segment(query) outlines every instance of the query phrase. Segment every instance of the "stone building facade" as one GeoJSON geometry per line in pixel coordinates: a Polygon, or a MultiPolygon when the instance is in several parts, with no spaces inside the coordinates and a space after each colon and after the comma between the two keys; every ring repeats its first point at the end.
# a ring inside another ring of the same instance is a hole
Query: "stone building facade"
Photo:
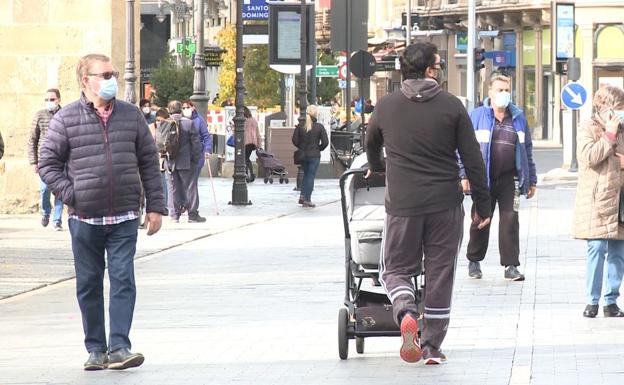
{"type": "MultiPolygon", "coordinates": [[[[115,68],[120,72],[118,97],[122,99],[125,91],[123,77],[125,61],[126,26],[126,1],[114,0],[69,0],[65,1],[51,0],[0,0],[0,66],[3,76],[0,85],[0,113],[1,118],[0,128],[6,147],[5,157],[0,161],[0,213],[23,213],[37,211],[39,179],[27,162],[27,143],[33,115],[44,106],[45,89],[58,87],[62,96],[62,104],[66,104],[78,98],[80,92],[75,73],[76,63],[81,56],[90,53],[103,53],[111,57],[115,68]]],[[[139,70],[139,55],[140,1],[135,1],[135,55],[137,74],[139,70]]]]}

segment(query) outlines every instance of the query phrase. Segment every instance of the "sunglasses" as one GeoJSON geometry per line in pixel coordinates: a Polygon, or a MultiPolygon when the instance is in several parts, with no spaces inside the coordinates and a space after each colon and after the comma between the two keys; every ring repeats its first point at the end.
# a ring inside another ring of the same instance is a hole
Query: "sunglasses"
{"type": "Polygon", "coordinates": [[[112,78],[113,77],[118,78],[119,76],[119,72],[117,71],[112,71],[110,72],[99,73],[91,74],[86,74],[89,76],[94,76],[104,78],[102,79],[108,80],[112,78]]]}
{"type": "Polygon", "coordinates": [[[57,98],[45,98],[44,101],[48,102],[48,101],[52,102],[57,101],[57,98]]]}

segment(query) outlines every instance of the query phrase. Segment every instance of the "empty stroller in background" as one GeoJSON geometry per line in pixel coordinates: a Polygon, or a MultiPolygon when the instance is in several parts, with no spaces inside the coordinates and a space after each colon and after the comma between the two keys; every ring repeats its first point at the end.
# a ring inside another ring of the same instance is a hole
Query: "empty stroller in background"
{"type": "MultiPolygon", "coordinates": [[[[361,355],[364,351],[364,341],[366,337],[400,336],[400,330],[393,318],[392,305],[379,281],[379,266],[385,215],[385,175],[375,175],[368,179],[363,178],[367,172],[366,155],[362,154],[355,158],[351,167],[340,177],[342,212],[345,234],[345,291],[344,306],[339,311],[338,327],[339,357],[344,360],[348,358],[349,339],[356,339],[356,351],[361,355]],[[365,279],[370,279],[373,285],[370,290],[364,290],[360,287],[365,279]]],[[[422,315],[424,284],[424,275],[421,271],[418,276],[414,277],[416,292],[416,299],[422,315]]],[[[422,316],[419,322],[422,331],[422,316]]]]}
{"type": "Polygon", "coordinates": [[[282,162],[277,159],[274,155],[262,149],[257,149],[256,154],[260,167],[262,167],[264,171],[264,184],[269,183],[273,184],[273,177],[274,175],[279,177],[279,182],[280,184],[289,182],[288,178],[288,174],[285,167],[282,162]]]}

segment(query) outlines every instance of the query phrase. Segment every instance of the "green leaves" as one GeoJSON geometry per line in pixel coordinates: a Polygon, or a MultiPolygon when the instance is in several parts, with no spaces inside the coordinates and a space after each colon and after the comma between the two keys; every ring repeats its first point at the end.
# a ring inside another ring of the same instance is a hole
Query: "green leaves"
{"type": "Polygon", "coordinates": [[[152,74],[151,81],[155,89],[156,97],[156,104],[160,106],[165,107],[170,100],[177,100],[182,101],[189,98],[193,92],[194,69],[191,65],[184,63],[182,67],[177,67],[175,58],[169,53],[161,60],[159,65],[152,74]]]}

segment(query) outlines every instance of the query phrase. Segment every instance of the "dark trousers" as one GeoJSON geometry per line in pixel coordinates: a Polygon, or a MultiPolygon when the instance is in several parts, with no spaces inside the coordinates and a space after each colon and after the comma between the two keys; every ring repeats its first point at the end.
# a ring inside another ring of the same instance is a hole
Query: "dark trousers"
{"type": "Polygon", "coordinates": [[[302,167],[304,172],[301,193],[305,201],[311,201],[311,195],[314,188],[314,182],[317,171],[320,164],[320,157],[306,157],[303,163],[302,167]]]}
{"type": "Polygon", "coordinates": [[[249,144],[245,145],[245,156],[246,172],[249,177],[251,180],[255,179],[252,162],[251,163],[250,157],[253,152],[256,148],[257,147],[253,144],[249,144]]]}
{"type": "Polygon", "coordinates": [[[112,351],[122,348],[131,348],[129,334],[132,322],[136,296],[134,269],[134,260],[137,238],[138,220],[133,220],[114,225],[91,225],[76,219],[70,219],[69,223],[75,266],[78,303],[81,311],[87,352],[97,351],[101,352],[112,351]],[[105,323],[103,281],[105,269],[105,252],[107,257],[110,286],[109,315],[110,328],[109,341],[107,346],[105,323]]]}
{"type": "Polygon", "coordinates": [[[194,175],[190,182],[187,192],[188,202],[188,213],[190,217],[197,216],[199,215],[198,211],[199,203],[198,182],[201,171],[204,165],[204,161],[203,158],[199,165],[196,167],[194,175]]]}
{"type": "MultiPolygon", "coordinates": [[[[504,266],[519,266],[519,225],[518,212],[513,209],[515,187],[513,173],[508,173],[492,181],[490,189],[491,201],[491,209],[493,214],[497,203],[499,208],[499,243],[500,263],[504,266]]],[[[470,239],[467,248],[467,257],[470,261],[477,262],[482,261],[485,257],[488,247],[491,224],[479,231],[476,225],[472,224],[470,228],[470,239]]],[[[475,209],[474,204],[471,210],[474,216],[475,209]]]]}
{"type": "Polygon", "coordinates": [[[182,213],[184,209],[190,209],[188,192],[195,178],[195,166],[187,170],[175,170],[170,173],[168,183],[170,195],[169,200],[171,204],[170,211],[170,217],[178,219],[182,213]]]}
{"type": "Polygon", "coordinates": [[[445,337],[450,318],[451,303],[456,263],[463,232],[463,207],[459,205],[454,208],[439,212],[411,217],[398,217],[387,214],[385,224],[380,265],[380,280],[392,303],[396,323],[400,324],[402,317],[407,313],[419,314],[418,305],[415,300],[414,278],[421,270],[421,264],[424,256],[425,283],[424,304],[424,328],[421,335],[421,343],[439,349],[445,337]]]}

